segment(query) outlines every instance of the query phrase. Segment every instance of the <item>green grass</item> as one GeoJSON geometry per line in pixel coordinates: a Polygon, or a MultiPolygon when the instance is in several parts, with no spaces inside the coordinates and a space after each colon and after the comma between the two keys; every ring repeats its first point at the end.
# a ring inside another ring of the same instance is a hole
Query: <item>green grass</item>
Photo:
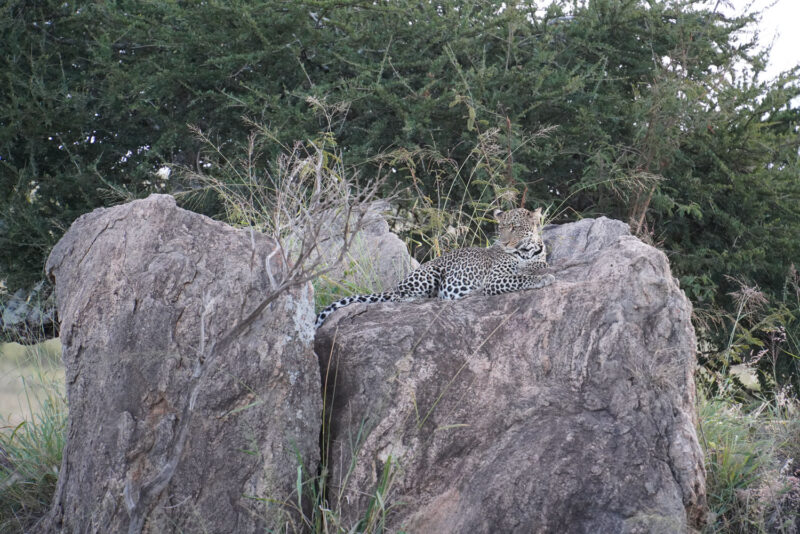
{"type": "Polygon", "coordinates": [[[375,259],[365,247],[362,241],[357,237],[343,260],[343,266],[341,271],[335,270],[329,274],[325,274],[314,280],[315,309],[317,313],[332,303],[350,295],[361,294],[379,293],[389,289],[384,287],[377,273],[377,269],[374,263],[375,259]]]}
{"type": "Polygon", "coordinates": [[[16,425],[25,419],[32,410],[36,410],[38,405],[36,401],[38,394],[53,381],[63,383],[63,371],[60,360],[60,345],[56,339],[31,346],[25,346],[14,343],[0,343],[0,426],[16,425]]]}
{"type": "MultiPolygon", "coordinates": [[[[356,436],[348,436],[348,441],[351,445],[350,457],[351,461],[341,480],[341,485],[336,492],[329,486],[331,442],[331,428],[333,413],[327,402],[336,395],[335,390],[329,392],[327,388],[331,383],[335,389],[337,367],[331,368],[331,359],[323,375],[323,416],[321,438],[321,464],[317,473],[308,477],[306,486],[312,503],[312,512],[310,517],[303,513],[303,520],[308,531],[319,534],[349,534],[353,533],[376,534],[384,532],[387,515],[395,505],[392,494],[393,484],[399,468],[397,461],[390,456],[383,467],[380,478],[370,497],[368,508],[363,517],[353,524],[345,524],[340,512],[350,478],[355,469],[359,451],[367,434],[366,420],[361,419],[356,436]]],[[[298,488],[298,503],[300,495],[298,488]]]]}
{"type": "Polygon", "coordinates": [[[734,533],[791,532],[800,512],[800,487],[793,475],[797,473],[800,448],[800,403],[787,398],[743,404],[720,395],[708,399],[700,392],[698,406],[699,432],[706,459],[708,504],[711,513],[705,533],[734,533]]]}
{"type": "Polygon", "coordinates": [[[17,410],[0,418],[0,534],[26,532],[49,508],[56,485],[61,461],[67,415],[66,401],[63,392],[63,375],[56,365],[54,343],[28,348],[21,353],[4,344],[0,360],[8,376],[15,375],[22,383],[22,388],[18,395],[17,410]]]}
{"type": "MultiPolygon", "coordinates": [[[[334,489],[330,484],[329,454],[331,443],[330,429],[332,414],[327,405],[329,397],[326,390],[323,394],[323,414],[321,438],[321,463],[315,471],[305,464],[299,451],[294,451],[298,467],[293,494],[284,500],[261,496],[249,497],[263,504],[262,516],[266,523],[274,526],[266,531],[284,534],[309,534],[379,534],[386,531],[386,520],[392,509],[398,505],[393,498],[393,485],[400,467],[397,461],[390,456],[383,466],[379,480],[369,497],[369,503],[363,517],[349,521],[342,518],[341,509],[347,496],[348,480],[355,469],[359,451],[367,434],[366,422],[362,420],[356,435],[349,438],[351,445],[350,457],[351,461],[341,480],[341,487],[334,489]]],[[[323,377],[323,387],[336,382],[323,377]]],[[[328,368],[326,374],[337,371],[328,368]]]]}

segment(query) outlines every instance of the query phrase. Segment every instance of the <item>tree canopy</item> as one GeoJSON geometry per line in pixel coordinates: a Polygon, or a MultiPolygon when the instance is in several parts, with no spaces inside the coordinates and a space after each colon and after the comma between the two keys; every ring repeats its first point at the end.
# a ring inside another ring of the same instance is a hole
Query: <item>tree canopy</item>
{"type": "MultiPolygon", "coordinates": [[[[530,205],[551,205],[559,219],[604,215],[629,221],[634,232],[665,249],[688,295],[699,309],[737,310],[734,293],[743,285],[758,285],[800,338],[791,306],[792,265],[800,258],[800,200],[797,68],[771,81],[763,78],[766,53],[741,31],[753,25],[757,15],[728,18],[701,0],[555,0],[548,2],[374,0],[72,2],[10,0],[1,7],[0,76],[0,276],[12,290],[38,281],[48,251],[76,216],[126,196],[191,188],[176,176],[156,173],[164,164],[207,170],[240,151],[253,124],[263,126],[283,144],[312,138],[327,125],[308,98],[340,104],[330,128],[348,160],[368,175],[389,160],[395,168],[392,187],[410,187],[428,198],[461,192],[494,171],[530,205]],[[470,156],[483,136],[492,140],[496,166],[470,156]],[[220,151],[211,153],[188,126],[206,131],[220,151]],[[457,181],[456,174],[474,176],[473,182],[457,181]]],[[[795,357],[787,371],[799,374],[795,357]]],[[[194,208],[214,211],[213,203],[194,208]]]]}

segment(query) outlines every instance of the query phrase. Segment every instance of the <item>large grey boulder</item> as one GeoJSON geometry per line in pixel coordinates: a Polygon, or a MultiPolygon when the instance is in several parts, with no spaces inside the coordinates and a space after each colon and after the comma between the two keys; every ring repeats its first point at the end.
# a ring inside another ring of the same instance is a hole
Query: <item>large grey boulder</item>
{"type": "MultiPolygon", "coordinates": [[[[253,312],[271,289],[264,261],[274,247],[272,240],[178,208],[170,196],[158,195],[120,206],[95,211],[78,219],[53,250],[46,271],[55,279],[69,406],[67,441],[51,512],[38,527],[41,532],[204,532],[258,532],[299,519],[287,511],[298,502],[294,491],[301,461],[313,477],[318,466],[321,405],[319,370],[311,349],[314,313],[311,290],[308,286],[281,294],[246,327],[231,331],[253,312]]],[[[277,262],[272,262],[273,275],[279,279],[284,274],[277,262]]]]}
{"type": "Polygon", "coordinates": [[[359,229],[343,258],[338,258],[345,230],[345,218],[334,214],[327,218],[322,225],[322,233],[320,239],[320,249],[324,258],[324,264],[331,269],[326,275],[330,280],[342,281],[354,287],[372,291],[385,291],[393,288],[409,273],[420,265],[409,253],[406,245],[397,235],[390,231],[389,225],[383,214],[391,212],[391,205],[385,201],[376,201],[368,205],[368,209],[362,214],[353,214],[350,219],[348,231],[358,223],[359,229]]]}
{"type": "Polygon", "coordinates": [[[332,507],[341,506],[345,522],[385,520],[388,530],[415,533],[618,533],[685,532],[702,524],[705,513],[705,476],[702,453],[695,433],[694,340],[690,304],[671,275],[666,255],[631,236],[623,223],[603,218],[545,228],[555,282],[544,289],[457,301],[424,300],[419,302],[351,305],[331,316],[317,334],[316,351],[321,357],[331,415],[329,464],[332,507]]]}

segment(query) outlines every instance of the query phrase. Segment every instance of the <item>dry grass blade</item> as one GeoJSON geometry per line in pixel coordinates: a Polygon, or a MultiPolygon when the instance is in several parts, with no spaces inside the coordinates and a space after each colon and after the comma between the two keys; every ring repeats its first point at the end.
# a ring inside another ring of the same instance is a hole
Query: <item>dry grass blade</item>
{"type": "Polygon", "coordinates": [[[764,293],[755,285],[748,285],[743,279],[729,276],[725,278],[738,285],[740,289],[728,293],[736,302],[740,314],[749,315],[759,310],[768,304],[768,300],[764,293]]]}

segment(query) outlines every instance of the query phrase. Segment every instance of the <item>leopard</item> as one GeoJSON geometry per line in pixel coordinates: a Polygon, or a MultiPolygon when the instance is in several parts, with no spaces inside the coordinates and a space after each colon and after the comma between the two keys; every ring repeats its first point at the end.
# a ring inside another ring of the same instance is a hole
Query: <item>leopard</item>
{"type": "Polygon", "coordinates": [[[555,278],[552,274],[539,275],[535,273],[547,267],[547,251],[541,234],[542,220],[541,208],[531,211],[522,207],[505,211],[495,210],[493,214],[497,222],[498,240],[489,247],[473,247],[456,249],[420,265],[393,288],[387,292],[349,296],[333,303],[322,310],[317,317],[315,327],[319,328],[333,312],[351,304],[407,301],[437,297],[444,300],[457,300],[472,295],[494,295],[530,289],[540,289],[552,283],[555,278]]]}

